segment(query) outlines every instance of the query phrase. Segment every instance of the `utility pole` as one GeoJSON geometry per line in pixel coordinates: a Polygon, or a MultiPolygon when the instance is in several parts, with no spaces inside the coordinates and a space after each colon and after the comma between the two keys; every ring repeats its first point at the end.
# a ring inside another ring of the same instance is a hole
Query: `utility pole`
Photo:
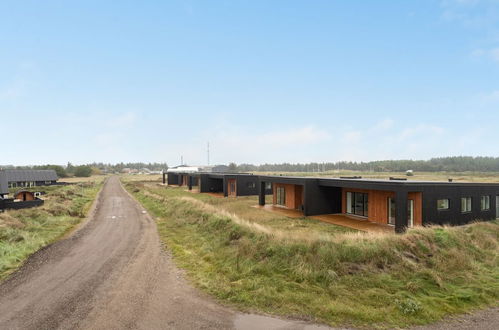
{"type": "Polygon", "coordinates": [[[181,154],[181,164],[179,165],[183,165],[183,156],[181,154]]]}
{"type": "Polygon", "coordinates": [[[210,145],[208,141],[207,144],[207,165],[210,165],[210,145]]]}

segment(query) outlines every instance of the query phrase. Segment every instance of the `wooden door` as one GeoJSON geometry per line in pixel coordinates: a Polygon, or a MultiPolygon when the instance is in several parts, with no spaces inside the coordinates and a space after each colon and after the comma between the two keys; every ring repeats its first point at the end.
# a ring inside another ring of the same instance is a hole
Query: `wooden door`
{"type": "Polygon", "coordinates": [[[229,179],[228,182],[228,196],[232,197],[236,197],[237,195],[236,179],[229,179]]]}

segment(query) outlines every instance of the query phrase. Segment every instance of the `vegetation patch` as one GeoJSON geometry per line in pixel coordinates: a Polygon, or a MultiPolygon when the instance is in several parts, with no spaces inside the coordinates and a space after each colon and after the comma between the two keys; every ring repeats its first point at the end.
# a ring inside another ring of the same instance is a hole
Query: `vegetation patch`
{"type": "Polygon", "coordinates": [[[18,268],[29,256],[43,247],[55,241],[60,238],[83,219],[89,211],[91,205],[102,185],[102,182],[87,182],[68,186],[51,186],[27,188],[32,191],[44,191],[46,195],[42,197],[45,201],[44,205],[39,207],[19,210],[10,210],[0,213],[0,280],[4,279],[18,268]]]}
{"type": "MultiPolygon", "coordinates": [[[[174,188],[156,187],[152,185],[129,182],[125,187],[156,217],[160,235],[166,246],[171,250],[178,265],[187,270],[189,277],[195,285],[223,301],[248,311],[257,311],[336,325],[386,328],[425,324],[439,320],[445,316],[496,304],[499,297],[499,262],[497,257],[499,250],[499,222],[478,223],[460,227],[414,228],[404,235],[387,234],[369,235],[332,229],[326,232],[330,239],[304,240],[294,239],[284,240],[237,222],[230,213],[214,212],[185,197],[205,199],[221,208],[227,209],[235,200],[196,195],[174,188]]],[[[268,220],[271,227],[286,230],[286,222],[268,220]]],[[[246,220],[244,212],[252,213],[239,204],[240,211],[231,212],[246,220]]],[[[286,218],[291,223],[305,220],[286,218]]],[[[312,234],[316,228],[312,226],[308,228],[312,234]]]]}

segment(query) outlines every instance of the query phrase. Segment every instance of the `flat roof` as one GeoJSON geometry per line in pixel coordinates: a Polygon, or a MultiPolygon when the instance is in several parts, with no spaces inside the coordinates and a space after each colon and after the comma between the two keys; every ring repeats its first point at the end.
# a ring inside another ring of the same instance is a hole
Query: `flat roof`
{"type": "Polygon", "coordinates": [[[17,182],[38,181],[54,181],[59,180],[55,170],[23,170],[7,169],[2,171],[5,175],[8,182],[17,182]]]}
{"type": "Polygon", "coordinates": [[[335,182],[344,184],[350,182],[359,184],[364,183],[388,185],[431,185],[454,186],[460,185],[481,186],[499,186],[499,182],[495,183],[475,182],[460,182],[452,181],[454,182],[444,181],[412,180],[408,179],[406,180],[396,179],[392,180],[388,179],[362,178],[350,178],[324,177],[302,176],[283,176],[274,175],[270,176],[260,176],[262,179],[267,178],[274,180],[283,179],[287,181],[298,180],[316,180],[320,181],[319,184],[329,183],[333,183],[335,182]]]}

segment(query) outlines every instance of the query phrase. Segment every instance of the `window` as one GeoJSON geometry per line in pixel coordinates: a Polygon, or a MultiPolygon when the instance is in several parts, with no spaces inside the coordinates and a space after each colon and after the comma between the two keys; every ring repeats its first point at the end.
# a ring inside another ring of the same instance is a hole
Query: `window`
{"type": "Polygon", "coordinates": [[[408,227],[412,228],[414,225],[414,200],[408,200],[408,227]]]}
{"type": "Polygon", "coordinates": [[[283,187],[277,187],[276,192],[276,204],[278,205],[285,206],[286,194],[285,193],[285,188],[283,187]]]}
{"type": "Polygon", "coordinates": [[[347,213],[367,217],[368,215],[368,194],[366,193],[351,192],[347,192],[347,200],[346,211],[347,213]]]}
{"type": "Polygon", "coordinates": [[[440,210],[448,210],[450,207],[450,200],[448,199],[441,199],[437,200],[437,209],[440,210]]]}
{"type": "Polygon", "coordinates": [[[462,213],[464,213],[471,212],[472,208],[472,198],[470,197],[464,197],[462,198],[461,199],[461,209],[462,213]]]}
{"type": "Polygon", "coordinates": [[[394,199],[392,198],[388,198],[388,224],[393,225],[395,225],[396,207],[396,204],[394,199]]]}
{"type": "Polygon", "coordinates": [[[267,190],[271,190],[272,188],[272,183],[270,182],[266,182],[265,185],[265,189],[267,190]]]}
{"type": "Polygon", "coordinates": [[[256,187],[256,183],[254,182],[248,182],[247,184],[247,188],[248,188],[252,189],[256,187]]]}
{"type": "Polygon", "coordinates": [[[484,211],[490,210],[490,196],[481,196],[481,210],[484,211]]]}
{"type": "Polygon", "coordinates": [[[352,213],[352,194],[351,192],[347,192],[346,195],[346,212],[350,214],[352,213]]]}

